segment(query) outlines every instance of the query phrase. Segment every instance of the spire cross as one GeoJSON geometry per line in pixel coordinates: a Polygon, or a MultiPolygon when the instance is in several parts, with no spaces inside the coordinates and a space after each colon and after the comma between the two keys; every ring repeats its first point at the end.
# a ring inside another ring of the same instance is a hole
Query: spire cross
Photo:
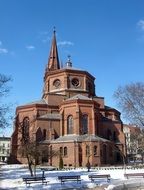
{"type": "Polygon", "coordinates": [[[55,31],[56,33],[55,28],[54,26],[53,30],[54,28],[53,33],[53,35],[51,47],[49,58],[48,63],[48,67],[49,71],[60,69],[59,61],[58,54],[57,45],[55,31]]]}
{"type": "Polygon", "coordinates": [[[68,57],[68,61],[70,61],[71,56],[69,54],[68,57]]]}
{"type": "Polygon", "coordinates": [[[53,29],[54,35],[56,32],[56,27],[54,25],[53,29]]]}

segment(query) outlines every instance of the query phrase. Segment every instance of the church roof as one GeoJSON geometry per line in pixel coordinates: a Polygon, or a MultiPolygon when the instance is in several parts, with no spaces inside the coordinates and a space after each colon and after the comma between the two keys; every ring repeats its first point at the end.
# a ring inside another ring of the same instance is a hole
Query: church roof
{"type": "Polygon", "coordinates": [[[76,142],[91,141],[97,141],[108,142],[108,140],[95,135],[90,135],[87,134],[83,135],[68,135],[62,136],[54,140],[52,140],[53,144],[55,141],[56,143],[61,142],[71,142],[76,141],[76,142]]]}
{"type": "Polygon", "coordinates": [[[116,113],[121,113],[116,109],[108,106],[105,106],[105,109],[109,111],[112,110],[118,112],[116,113]]]}
{"type": "Polygon", "coordinates": [[[43,104],[46,105],[47,103],[45,99],[42,99],[35,101],[24,104],[24,106],[27,105],[39,104],[43,104]]]}
{"type": "Polygon", "coordinates": [[[62,69],[70,70],[79,71],[84,71],[86,70],[82,70],[82,69],[69,66],[65,66],[67,67],[63,67],[62,69]]]}
{"type": "Polygon", "coordinates": [[[53,114],[50,113],[48,114],[46,114],[39,117],[39,118],[50,119],[59,119],[60,121],[61,117],[61,114],[51,113],[53,114]]]}
{"type": "Polygon", "coordinates": [[[66,99],[66,101],[73,100],[81,99],[82,100],[91,100],[93,99],[86,96],[79,94],[76,95],[70,98],[66,99]]]}
{"type": "Polygon", "coordinates": [[[56,39],[56,34],[54,33],[56,33],[54,29],[52,43],[49,57],[48,62],[48,70],[51,71],[55,70],[60,69],[59,59],[58,54],[57,44],[56,39]]]}

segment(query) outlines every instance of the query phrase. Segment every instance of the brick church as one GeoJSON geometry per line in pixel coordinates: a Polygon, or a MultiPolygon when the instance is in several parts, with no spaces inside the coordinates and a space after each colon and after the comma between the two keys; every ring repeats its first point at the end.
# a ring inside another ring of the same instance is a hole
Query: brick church
{"type": "MultiPolygon", "coordinates": [[[[55,151],[59,152],[63,160],[64,167],[85,167],[89,159],[91,166],[98,166],[116,164],[122,163],[122,159],[125,154],[125,139],[123,131],[123,124],[120,117],[120,112],[113,108],[105,105],[104,98],[96,95],[95,90],[95,77],[85,70],[76,69],[69,58],[64,67],[60,67],[55,30],[53,34],[51,47],[47,65],[44,75],[44,85],[42,97],[40,100],[29,103],[25,105],[18,106],[16,109],[16,114],[15,127],[12,136],[12,156],[21,163],[25,163],[26,160],[22,154],[19,154],[18,149],[21,145],[20,136],[22,135],[19,129],[29,136],[33,137],[35,141],[47,147],[47,151],[55,151]],[[35,120],[34,124],[30,124],[34,117],[35,120]]],[[[58,167],[59,165],[59,157],[56,156],[46,158],[46,162],[50,165],[58,167]]]]}

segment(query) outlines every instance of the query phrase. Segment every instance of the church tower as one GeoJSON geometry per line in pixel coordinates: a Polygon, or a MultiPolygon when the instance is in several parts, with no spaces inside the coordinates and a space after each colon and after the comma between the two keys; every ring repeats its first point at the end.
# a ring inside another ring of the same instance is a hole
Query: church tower
{"type": "Polygon", "coordinates": [[[52,95],[61,95],[61,99],[66,99],[71,97],[77,94],[81,94],[86,96],[88,97],[95,96],[95,86],[94,82],[95,78],[91,74],[86,71],[79,69],[74,68],[70,59],[70,56],[68,56],[68,59],[64,67],[60,68],[60,66],[58,52],[56,37],[56,32],[54,29],[51,47],[47,66],[45,71],[44,80],[44,87],[43,94],[42,98],[46,100],[48,102],[49,97],[52,95]]]}
{"type": "Polygon", "coordinates": [[[56,37],[56,32],[54,29],[52,43],[49,57],[48,62],[47,69],[47,73],[49,71],[53,71],[59,69],[60,69],[59,59],[58,54],[57,46],[56,37]]]}

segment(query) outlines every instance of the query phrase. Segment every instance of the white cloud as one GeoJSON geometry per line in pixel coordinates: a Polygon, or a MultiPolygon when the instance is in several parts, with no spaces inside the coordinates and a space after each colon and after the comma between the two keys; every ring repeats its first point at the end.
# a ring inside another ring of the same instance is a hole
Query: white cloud
{"type": "Polygon", "coordinates": [[[7,54],[8,52],[8,50],[4,48],[0,48],[0,54],[7,54]]]}
{"type": "Polygon", "coordinates": [[[60,41],[59,43],[58,41],[58,46],[73,46],[75,44],[73,42],[67,41],[60,41]]]}
{"type": "Polygon", "coordinates": [[[35,46],[31,45],[30,45],[26,46],[27,51],[28,50],[31,50],[35,49],[35,46]]]}
{"type": "Polygon", "coordinates": [[[137,24],[137,25],[140,29],[144,31],[144,20],[139,20],[137,24]]]}

